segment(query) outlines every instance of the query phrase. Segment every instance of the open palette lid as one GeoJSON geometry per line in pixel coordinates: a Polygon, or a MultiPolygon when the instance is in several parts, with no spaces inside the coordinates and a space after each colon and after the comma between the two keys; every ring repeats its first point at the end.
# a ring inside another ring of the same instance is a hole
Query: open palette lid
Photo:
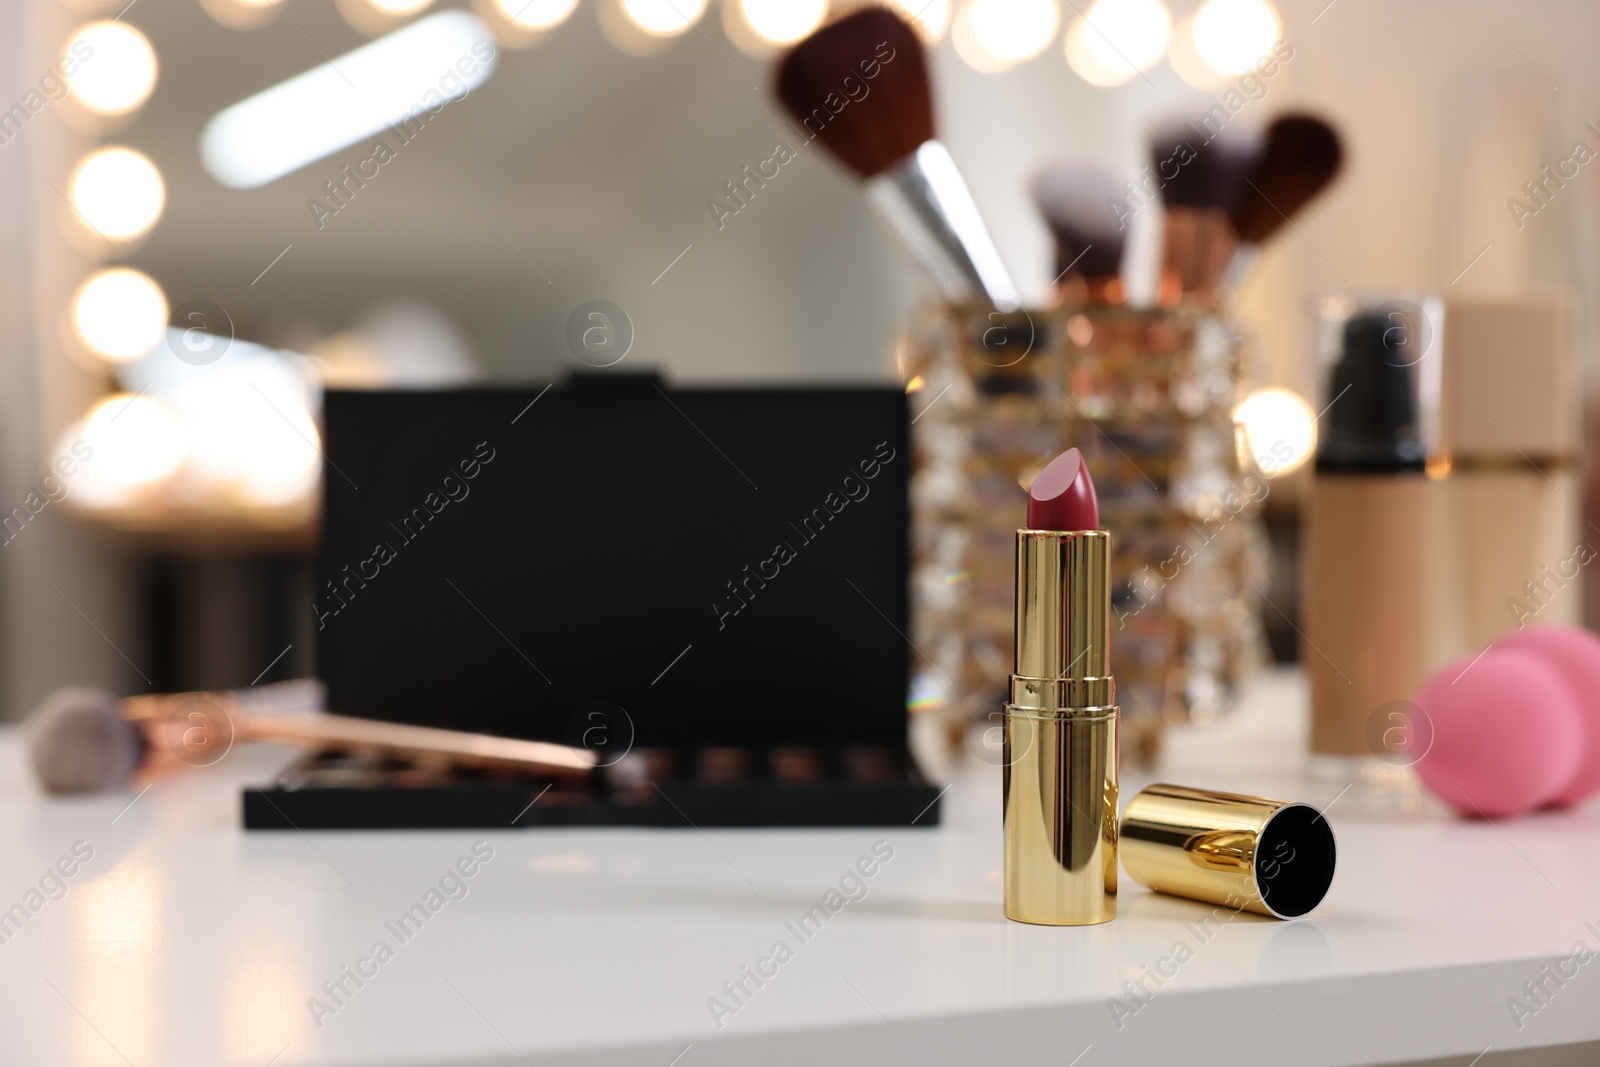
{"type": "Polygon", "coordinates": [[[329,392],[325,402],[325,513],[314,603],[319,665],[331,710],[342,714],[593,746],[906,746],[908,543],[906,405],[898,388],[668,389],[653,378],[606,376],[553,387],[435,392],[329,392]]]}

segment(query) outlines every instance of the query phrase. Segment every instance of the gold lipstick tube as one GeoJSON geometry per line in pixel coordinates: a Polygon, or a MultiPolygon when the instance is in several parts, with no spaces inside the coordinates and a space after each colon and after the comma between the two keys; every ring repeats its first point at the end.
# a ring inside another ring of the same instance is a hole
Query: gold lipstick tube
{"type": "Polygon", "coordinates": [[[1110,598],[1109,533],[1102,530],[1064,532],[1018,530],[1016,566],[1015,666],[1005,715],[1004,756],[1004,911],[1010,920],[1049,925],[1088,925],[1114,919],[1117,882],[1117,709],[1109,666],[1110,598]]]}

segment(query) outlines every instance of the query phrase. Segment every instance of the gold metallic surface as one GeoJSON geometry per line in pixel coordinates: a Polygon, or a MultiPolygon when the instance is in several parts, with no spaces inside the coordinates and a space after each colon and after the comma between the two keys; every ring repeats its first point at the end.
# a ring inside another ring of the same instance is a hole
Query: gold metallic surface
{"type": "Polygon", "coordinates": [[[1086,925],[1114,919],[1117,882],[1117,710],[1109,667],[1110,595],[1109,534],[1104,531],[1057,532],[1022,530],[1017,531],[1015,663],[1005,721],[1004,812],[1004,909],[1009,919],[1045,925],[1086,925]]]}
{"type": "Polygon", "coordinates": [[[1051,680],[1109,678],[1110,587],[1109,532],[1102,530],[1066,532],[1019,530],[1017,537],[1016,582],[1016,621],[1014,678],[1051,680]]]}
{"type": "Polygon", "coordinates": [[[1161,784],[1147,787],[1131,799],[1123,818],[1119,842],[1122,862],[1135,882],[1153,890],[1277,918],[1287,918],[1264,901],[1258,879],[1256,844],[1272,819],[1282,811],[1303,805],[1278,800],[1161,784]]]}

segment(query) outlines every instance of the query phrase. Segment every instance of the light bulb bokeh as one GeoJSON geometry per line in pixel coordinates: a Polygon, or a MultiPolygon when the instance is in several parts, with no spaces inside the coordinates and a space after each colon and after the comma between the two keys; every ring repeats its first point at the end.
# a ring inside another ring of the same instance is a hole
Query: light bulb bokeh
{"type": "Polygon", "coordinates": [[[691,28],[705,12],[709,0],[621,0],[622,11],[635,27],[647,34],[660,37],[675,36],[691,28]]]}
{"type": "Polygon", "coordinates": [[[828,12],[828,0],[736,0],[739,13],[745,23],[762,41],[772,45],[787,45],[799,40],[821,25],[828,12]]]}
{"type": "Polygon", "coordinates": [[[551,29],[565,21],[576,8],[577,0],[493,0],[495,8],[514,26],[522,29],[543,30],[551,29]]]}
{"type": "Polygon", "coordinates": [[[1269,477],[1275,477],[1302,467],[1315,450],[1317,439],[1316,414],[1305,399],[1293,391],[1276,386],[1257,390],[1240,403],[1234,411],[1234,422],[1243,428],[1241,447],[1248,449],[1248,454],[1240,456],[1241,465],[1256,468],[1269,477]]]}
{"type": "Polygon", "coordinates": [[[963,33],[967,38],[969,50],[988,58],[990,62],[1008,67],[1035,57],[1051,44],[1060,25],[1060,8],[1057,0],[969,0],[957,17],[964,20],[963,33]]]}
{"type": "Polygon", "coordinates": [[[156,166],[143,154],[125,147],[111,146],[92,151],[77,164],[68,181],[67,196],[80,223],[107,240],[130,239],[146,233],[161,216],[165,198],[164,183],[156,166]]]}
{"type": "Polygon", "coordinates": [[[369,5],[377,11],[386,16],[393,17],[402,17],[415,14],[428,7],[432,0],[365,0],[369,5]]]}
{"type": "Polygon", "coordinates": [[[1069,67],[1080,77],[1092,85],[1103,87],[1117,86],[1131,79],[1136,73],[1132,66],[1113,54],[1108,60],[1105,54],[1109,49],[1094,46],[1090,38],[1099,39],[1099,34],[1080,16],[1072,22],[1064,36],[1064,51],[1069,67]]]}
{"type": "Polygon", "coordinates": [[[1264,55],[1268,54],[1281,35],[1281,21],[1270,0],[1208,0],[1194,15],[1192,32],[1195,51],[1203,62],[1221,74],[1232,75],[1240,74],[1257,64],[1264,55]]]}
{"type": "Polygon", "coordinates": [[[98,401],[83,420],[67,429],[56,449],[58,456],[72,455],[83,462],[81,470],[73,481],[72,492],[79,502],[93,507],[113,507],[126,504],[169,478],[182,464],[189,450],[189,429],[183,416],[170,405],[153,397],[117,392],[98,401]]]}
{"type": "Polygon", "coordinates": [[[71,310],[72,323],[79,339],[98,355],[115,363],[139,358],[150,352],[162,340],[167,323],[168,307],[165,297],[158,285],[146,275],[132,269],[119,267],[102,270],[92,275],[81,284],[72,301],[71,310]]]}
{"type": "Polygon", "coordinates": [[[165,343],[143,359],[117,366],[118,394],[100,401],[60,439],[56,453],[75,455],[84,473],[74,476],[73,491],[77,504],[96,510],[136,508],[149,514],[240,516],[247,510],[270,525],[299,522],[314,503],[321,474],[320,439],[316,422],[321,390],[307,358],[243,341],[228,343],[217,360],[197,364],[173,357],[188,340],[182,327],[168,328],[165,343]]]}
{"type": "Polygon", "coordinates": [[[990,53],[973,29],[973,5],[969,3],[960,7],[953,16],[951,30],[952,43],[957,53],[967,65],[982,73],[999,73],[1009,68],[1013,64],[990,53]]]}
{"type": "Polygon", "coordinates": [[[1194,87],[1207,90],[1222,88],[1232,80],[1232,76],[1218,71],[1201,58],[1195,46],[1193,35],[1194,14],[1175,24],[1169,46],[1168,58],[1174,70],[1185,82],[1194,87]]]}
{"type": "Polygon", "coordinates": [[[1069,27],[1064,44],[1067,60],[1072,69],[1087,81],[1098,86],[1118,85],[1151,68],[1165,55],[1171,38],[1172,24],[1170,14],[1162,0],[1098,0],[1069,27]]]}
{"type": "Polygon", "coordinates": [[[156,55],[148,40],[140,31],[123,22],[99,21],[80,27],[62,49],[62,55],[74,61],[75,71],[64,78],[72,96],[89,111],[110,116],[126,114],[142,105],[153,91],[157,75],[156,55]]]}
{"type": "Polygon", "coordinates": [[[911,24],[925,43],[932,44],[942,39],[951,22],[951,0],[881,0],[882,4],[894,11],[911,24]]]}
{"type": "Polygon", "coordinates": [[[280,17],[274,0],[199,0],[200,5],[213,20],[230,29],[245,31],[256,29],[275,19],[280,17]]]}
{"type": "Polygon", "coordinates": [[[285,506],[302,500],[315,489],[320,473],[319,436],[304,383],[293,367],[275,354],[249,352],[242,347],[211,368],[215,373],[193,375],[165,391],[173,406],[187,416],[193,433],[189,468],[197,484],[247,506],[285,506]]]}

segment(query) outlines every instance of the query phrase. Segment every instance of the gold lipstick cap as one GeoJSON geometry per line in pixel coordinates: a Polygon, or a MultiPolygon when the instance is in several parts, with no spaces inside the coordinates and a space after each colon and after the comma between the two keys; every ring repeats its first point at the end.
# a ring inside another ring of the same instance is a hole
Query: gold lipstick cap
{"type": "Polygon", "coordinates": [[[1307,914],[1321,902],[1332,882],[1337,847],[1330,826],[1317,809],[1306,804],[1157,783],[1144,789],[1129,802],[1121,824],[1119,844],[1122,863],[1134,881],[1150,889],[1286,920],[1307,914]]]}

